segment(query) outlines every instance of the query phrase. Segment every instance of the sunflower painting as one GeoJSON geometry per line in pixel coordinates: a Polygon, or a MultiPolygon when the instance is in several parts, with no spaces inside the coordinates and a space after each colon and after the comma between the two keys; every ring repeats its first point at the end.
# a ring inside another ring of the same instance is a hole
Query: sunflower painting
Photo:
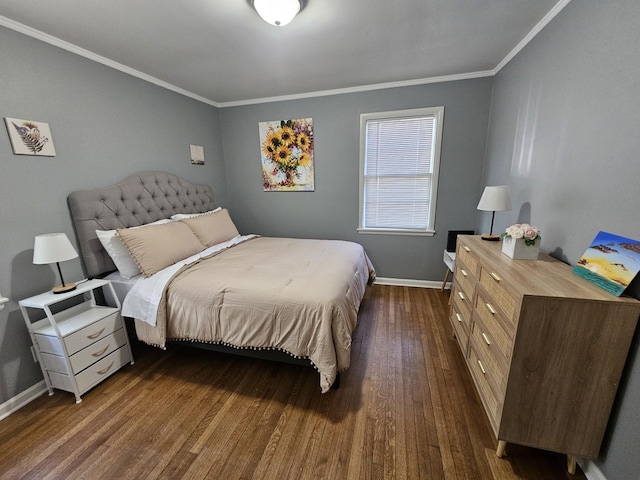
{"type": "Polygon", "coordinates": [[[293,120],[260,122],[259,126],[263,185],[264,191],[314,191],[314,176],[313,153],[314,148],[313,131],[313,122],[311,118],[293,120]]]}

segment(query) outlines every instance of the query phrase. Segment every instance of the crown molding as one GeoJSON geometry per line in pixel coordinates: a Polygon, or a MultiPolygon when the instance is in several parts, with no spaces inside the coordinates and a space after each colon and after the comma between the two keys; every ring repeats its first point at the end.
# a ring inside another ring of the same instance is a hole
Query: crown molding
{"type": "Polygon", "coordinates": [[[505,66],[530,42],[536,37],[538,33],[558,15],[571,0],[560,0],[520,42],[516,46],[494,69],[494,75],[498,73],[505,66]]]}
{"type": "Polygon", "coordinates": [[[166,89],[175,92],[203,103],[218,107],[218,103],[209,99],[205,98],[144,73],[127,66],[114,61],[78,46],[25,25],[3,16],[0,16],[0,25],[70,52],[97,62],[114,69],[138,78],[166,89]]]}
{"type": "Polygon", "coordinates": [[[554,18],[558,15],[571,0],[560,0],[494,69],[489,70],[403,81],[374,84],[288,95],[224,102],[218,102],[201,96],[104,57],[65,41],[0,15],[0,25],[89,59],[166,89],[209,105],[220,108],[234,107],[319,97],[412,86],[471,79],[494,76],[505,66],[554,18]]]}
{"type": "Polygon", "coordinates": [[[284,101],[318,97],[370,91],[384,89],[403,87],[462,80],[491,76],[495,75],[494,70],[483,71],[459,74],[402,81],[383,83],[319,91],[288,95],[269,97],[227,102],[221,102],[218,106],[222,108],[284,101]]]}

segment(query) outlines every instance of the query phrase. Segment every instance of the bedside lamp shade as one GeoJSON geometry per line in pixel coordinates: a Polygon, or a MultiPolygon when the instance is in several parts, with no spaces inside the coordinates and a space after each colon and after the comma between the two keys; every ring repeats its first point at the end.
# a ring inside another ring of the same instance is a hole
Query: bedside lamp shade
{"type": "Polygon", "coordinates": [[[511,211],[511,202],[509,188],[508,186],[486,186],[477,207],[478,210],[487,211],[492,211],[492,216],[491,225],[489,234],[483,234],[481,239],[495,241],[499,240],[499,235],[493,235],[493,228],[495,213],[497,211],[511,211]]]}
{"type": "Polygon", "coordinates": [[[78,255],[65,233],[54,233],[52,234],[46,234],[35,236],[33,259],[33,264],[47,264],[56,263],[59,274],[63,285],[54,287],[53,293],[63,293],[76,289],[76,284],[65,284],[59,264],[59,262],[66,261],[78,257],[78,255]]]}

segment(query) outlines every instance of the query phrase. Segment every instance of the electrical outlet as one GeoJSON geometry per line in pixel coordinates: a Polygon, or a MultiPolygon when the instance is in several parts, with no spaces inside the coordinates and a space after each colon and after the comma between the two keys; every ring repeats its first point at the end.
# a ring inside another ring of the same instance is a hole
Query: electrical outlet
{"type": "Polygon", "coordinates": [[[31,346],[30,349],[35,363],[38,363],[38,359],[34,348],[35,347],[31,346]]]}

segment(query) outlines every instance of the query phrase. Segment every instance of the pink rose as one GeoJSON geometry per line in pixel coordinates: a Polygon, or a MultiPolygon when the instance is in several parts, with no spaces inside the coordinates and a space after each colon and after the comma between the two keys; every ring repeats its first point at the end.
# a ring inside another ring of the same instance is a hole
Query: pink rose
{"type": "Polygon", "coordinates": [[[536,239],[538,235],[538,231],[535,228],[531,227],[530,228],[526,228],[523,233],[525,239],[533,240],[536,239]]]}

